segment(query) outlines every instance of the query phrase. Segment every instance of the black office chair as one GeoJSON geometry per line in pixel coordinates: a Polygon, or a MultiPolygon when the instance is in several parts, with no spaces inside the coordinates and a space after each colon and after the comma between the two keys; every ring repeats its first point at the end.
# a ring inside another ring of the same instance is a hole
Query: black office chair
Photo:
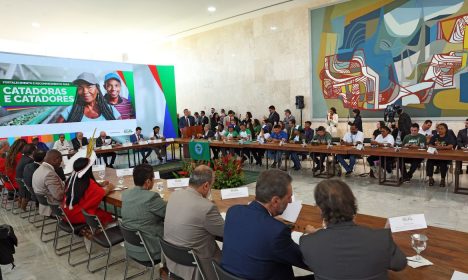
{"type": "MultiPolygon", "coordinates": [[[[44,238],[45,235],[48,235],[56,232],[56,228],[55,227],[53,231],[45,231],[45,227],[56,223],[54,219],[49,216],[43,216],[41,228],[41,232],[40,237],[41,241],[46,242],[54,241],[55,238],[45,239],[44,238]],[[51,222],[46,224],[46,220],[51,220],[51,222]]],[[[46,196],[42,194],[36,194],[36,198],[39,204],[44,206],[45,207],[50,207],[46,196]]]]}
{"type": "Polygon", "coordinates": [[[226,271],[215,261],[213,259],[212,264],[213,266],[218,280],[245,280],[245,279],[237,277],[226,271]]]}
{"type": "Polygon", "coordinates": [[[121,230],[119,226],[112,227],[107,229],[103,227],[101,222],[97,216],[89,214],[82,208],[82,212],[85,218],[87,224],[90,228],[92,233],[91,246],[88,254],[87,267],[88,271],[92,273],[105,269],[104,276],[104,280],[106,279],[107,273],[109,266],[125,261],[125,259],[121,259],[109,264],[111,253],[112,247],[121,243],[124,241],[123,236],[121,230]],[[90,261],[99,258],[107,256],[106,265],[92,270],[90,268],[90,261]],[[93,244],[96,243],[100,246],[106,249],[105,252],[99,254],[95,256],[91,257],[91,253],[93,249],[93,244]]]}
{"type": "Polygon", "coordinates": [[[71,252],[85,247],[84,246],[83,239],[81,239],[77,242],[74,242],[75,236],[79,236],[81,230],[86,227],[85,223],[76,224],[72,224],[68,218],[66,214],[60,206],[55,204],[50,204],[52,212],[56,219],[56,230],[54,240],[54,250],[56,255],[60,256],[68,254],[68,261],[69,265],[74,266],[81,264],[87,261],[86,259],[75,263],[71,263],[71,252]],[[70,236],[69,244],[58,248],[58,243],[59,239],[70,236]],[[67,233],[60,236],[60,231],[67,233]],[[66,251],[61,251],[66,248],[69,249],[66,251]],[[74,247],[76,245],[80,245],[82,246],[74,247]]]}
{"type": "MultiPolygon", "coordinates": [[[[200,274],[203,280],[207,279],[206,278],[199,264],[200,263],[198,258],[191,248],[183,247],[172,244],[165,240],[160,239],[160,243],[161,249],[165,256],[174,262],[181,265],[191,267],[196,267],[200,274]]],[[[170,271],[169,271],[168,275],[169,279],[180,280],[178,279],[184,280],[170,271]]]]}
{"type": "Polygon", "coordinates": [[[11,207],[12,208],[8,209],[8,196],[10,191],[6,188],[6,185],[14,186],[13,182],[10,179],[7,175],[0,173],[0,180],[3,186],[2,197],[2,201],[1,203],[3,208],[9,211],[11,210],[14,215],[15,203],[15,199],[16,199],[18,195],[17,191],[14,187],[13,189],[13,198],[11,201],[11,207]]]}
{"type": "Polygon", "coordinates": [[[31,195],[31,198],[29,202],[30,204],[29,208],[28,221],[32,224],[37,228],[38,228],[41,226],[36,224],[36,218],[38,210],[36,206],[37,206],[38,202],[34,191],[32,187],[29,186],[25,183],[24,185],[25,187],[31,195]],[[32,216],[32,221],[31,219],[32,216]]]}
{"type": "MultiPolygon", "coordinates": [[[[139,247],[144,249],[148,257],[148,261],[143,261],[133,258],[129,256],[127,251],[125,260],[126,263],[124,276],[124,280],[133,278],[142,275],[147,272],[147,269],[132,276],[127,277],[128,269],[129,258],[142,265],[146,268],[151,268],[151,274],[149,279],[152,280],[154,275],[155,266],[162,261],[159,259],[153,259],[149,251],[145,241],[143,237],[140,232],[141,231],[130,229],[119,223],[122,234],[125,242],[126,242],[134,246],[139,247]]],[[[125,249],[127,250],[127,246],[125,249]]]]}

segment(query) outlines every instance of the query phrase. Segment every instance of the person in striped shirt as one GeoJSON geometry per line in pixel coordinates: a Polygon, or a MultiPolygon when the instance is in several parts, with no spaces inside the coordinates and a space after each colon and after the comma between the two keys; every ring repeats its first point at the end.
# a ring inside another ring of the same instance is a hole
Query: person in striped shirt
{"type": "Polygon", "coordinates": [[[107,93],[104,96],[104,98],[108,104],[113,105],[116,109],[121,115],[121,119],[135,119],[135,113],[132,106],[131,102],[127,99],[121,96],[120,97],[121,87],[121,79],[117,74],[113,73],[108,73],[105,77],[104,87],[107,93]]]}

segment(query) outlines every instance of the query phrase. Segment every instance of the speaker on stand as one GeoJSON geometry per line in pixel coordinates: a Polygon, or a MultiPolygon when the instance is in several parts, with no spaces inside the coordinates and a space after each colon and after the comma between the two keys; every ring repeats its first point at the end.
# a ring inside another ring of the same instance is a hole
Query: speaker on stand
{"type": "Polygon", "coordinates": [[[302,111],[304,108],[304,96],[296,96],[295,99],[296,99],[295,103],[296,107],[296,109],[300,109],[300,122],[301,126],[303,126],[302,111]]]}

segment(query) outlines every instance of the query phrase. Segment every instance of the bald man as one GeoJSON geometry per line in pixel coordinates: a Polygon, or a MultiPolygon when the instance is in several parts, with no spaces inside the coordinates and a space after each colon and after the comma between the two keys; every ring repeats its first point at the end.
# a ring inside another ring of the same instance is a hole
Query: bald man
{"type": "MultiPolygon", "coordinates": [[[[107,167],[114,168],[113,164],[115,163],[116,156],[116,152],[111,152],[107,153],[102,153],[98,155],[98,158],[102,158],[106,166],[107,167]],[[108,163],[108,157],[112,157],[110,163],[108,163]]],[[[111,137],[107,136],[106,132],[105,131],[101,131],[99,136],[96,140],[96,147],[101,147],[104,145],[108,145],[115,144],[115,141],[112,140],[111,137]]]]}
{"type": "MultiPolygon", "coordinates": [[[[54,170],[60,168],[62,161],[62,154],[57,150],[53,149],[48,151],[41,166],[34,172],[32,179],[32,186],[35,194],[40,194],[45,195],[50,203],[60,204],[63,200],[65,189],[64,183],[60,177],[54,170]]],[[[51,216],[51,211],[50,207],[45,207],[41,204],[39,207],[39,214],[46,216],[51,216]]]]}
{"type": "Polygon", "coordinates": [[[87,138],[83,136],[83,132],[77,132],[76,135],[76,137],[72,139],[73,150],[77,151],[83,147],[86,147],[88,144],[88,140],[87,138]]]}

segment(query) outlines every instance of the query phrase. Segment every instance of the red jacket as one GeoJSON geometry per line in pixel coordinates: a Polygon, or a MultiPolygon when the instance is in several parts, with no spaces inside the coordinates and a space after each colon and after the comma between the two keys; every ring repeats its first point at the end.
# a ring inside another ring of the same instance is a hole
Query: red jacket
{"type": "Polygon", "coordinates": [[[91,179],[88,187],[83,196],[77,204],[73,205],[73,209],[69,209],[69,205],[66,205],[66,195],[64,198],[63,208],[65,213],[72,224],[76,224],[85,223],[85,219],[81,211],[83,209],[88,213],[93,215],[97,215],[104,226],[113,220],[111,214],[99,208],[99,206],[105,196],[105,190],[101,186],[91,179]]]}
{"type": "Polygon", "coordinates": [[[16,181],[16,167],[22,156],[22,153],[18,153],[16,156],[14,165],[12,168],[6,169],[6,158],[0,158],[0,172],[8,176],[8,177],[13,184],[13,186],[10,184],[5,184],[6,189],[10,191],[12,191],[14,186],[15,189],[18,189],[19,187],[18,183],[16,181]]]}

